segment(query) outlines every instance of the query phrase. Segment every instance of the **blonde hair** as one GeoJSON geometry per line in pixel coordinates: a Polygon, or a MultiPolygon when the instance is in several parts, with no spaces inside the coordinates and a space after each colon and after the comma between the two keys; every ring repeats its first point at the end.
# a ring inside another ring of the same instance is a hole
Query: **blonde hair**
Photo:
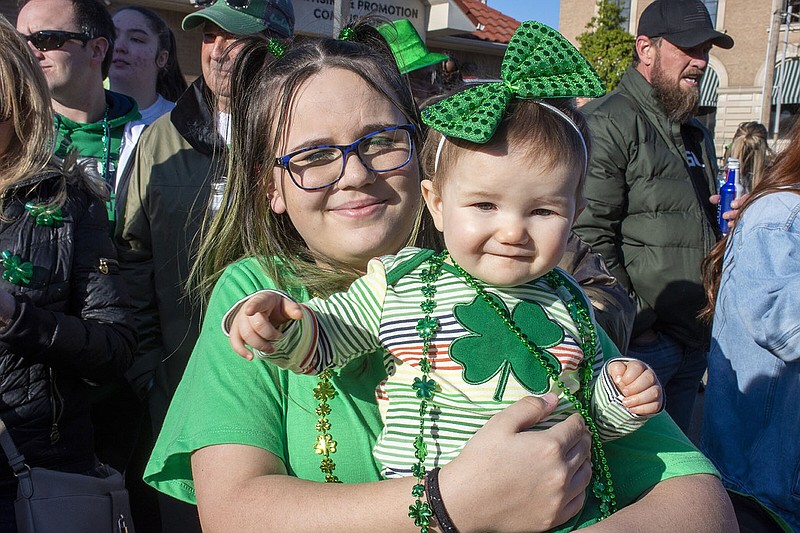
{"type": "MultiPolygon", "coordinates": [[[[763,178],[754,183],[752,191],[739,208],[739,220],[746,213],[747,209],[760,198],[769,194],[777,192],[790,191],[800,195],[800,122],[796,122],[790,131],[789,142],[784,150],[775,157],[774,164],[765,170],[763,178]]],[[[702,276],[708,304],[699,314],[700,319],[710,324],[713,318],[722,277],[726,251],[731,247],[734,232],[730,231],[714,247],[702,263],[702,276]]],[[[728,253],[736,253],[735,249],[731,248],[728,253]]]]}
{"type": "Polygon", "coordinates": [[[752,121],[741,123],[736,131],[726,157],[733,157],[739,159],[740,163],[741,182],[747,192],[752,191],[761,179],[774,157],[774,153],[769,147],[767,141],[768,135],[767,128],[761,123],[752,121]]]}
{"type": "Polygon", "coordinates": [[[13,127],[13,133],[11,141],[5,152],[0,155],[0,194],[12,186],[39,173],[49,164],[53,150],[54,135],[53,114],[48,86],[38,62],[32,53],[28,45],[6,18],[0,15],[0,95],[0,120],[11,120],[13,127]]]}
{"type": "MultiPolygon", "coordinates": [[[[422,126],[406,80],[399,73],[387,46],[375,29],[368,26],[355,26],[356,41],[331,39],[310,40],[296,46],[274,62],[266,42],[255,40],[245,43],[237,55],[231,77],[231,129],[232,133],[227,182],[221,208],[208,228],[204,228],[202,242],[190,276],[189,287],[194,296],[205,301],[225,267],[232,262],[247,257],[257,258],[265,272],[281,287],[302,286],[323,295],[345,288],[360,275],[354,268],[314,254],[308,247],[286,213],[276,214],[270,209],[269,198],[275,163],[287,125],[287,114],[296,89],[307,79],[328,68],[341,68],[355,73],[396,106],[417,129],[415,144],[420,146],[422,126]],[[325,269],[319,267],[320,262],[331,266],[325,269]]],[[[429,227],[420,196],[416,214],[417,218],[407,240],[409,244],[416,241],[419,227],[429,227]]]]}

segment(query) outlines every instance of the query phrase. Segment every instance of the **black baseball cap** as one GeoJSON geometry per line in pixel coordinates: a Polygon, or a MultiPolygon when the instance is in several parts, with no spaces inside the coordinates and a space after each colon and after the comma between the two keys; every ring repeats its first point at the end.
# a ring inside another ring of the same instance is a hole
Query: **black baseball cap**
{"type": "Polygon", "coordinates": [[[708,11],[701,0],[655,0],[643,11],[639,21],[637,34],[649,37],[662,37],[679,48],[692,48],[703,43],[709,42],[723,49],[729,49],[733,47],[735,41],[729,35],[715,30],[708,11]]]}

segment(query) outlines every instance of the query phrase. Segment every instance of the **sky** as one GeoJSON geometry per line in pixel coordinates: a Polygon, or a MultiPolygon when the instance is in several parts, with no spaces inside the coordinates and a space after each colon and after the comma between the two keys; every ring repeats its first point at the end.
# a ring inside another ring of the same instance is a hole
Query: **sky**
{"type": "Polygon", "coordinates": [[[520,21],[533,20],[539,21],[552,27],[558,29],[559,11],[559,0],[487,0],[487,5],[520,21]]]}

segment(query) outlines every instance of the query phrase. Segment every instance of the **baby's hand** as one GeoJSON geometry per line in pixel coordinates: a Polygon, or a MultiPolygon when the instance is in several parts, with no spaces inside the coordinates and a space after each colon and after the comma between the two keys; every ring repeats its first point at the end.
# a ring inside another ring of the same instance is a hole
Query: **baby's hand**
{"type": "Polygon", "coordinates": [[[276,328],[290,320],[298,320],[302,318],[302,311],[298,304],[274,292],[262,292],[252,296],[241,305],[231,323],[229,334],[229,341],[234,351],[247,360],[253,360],[253,354],[247,346],[265,353],[270,353],[274,351],[272,341],[281,337],[282,333],[276,328]]]}
{"type": "Polygon", "coordinates": [[[621,361],[617,360],[609,363],[607,369],[612,380],[619,391],[623,395],[622,404],[632,413],[639,415],[657,414],[661,409],[663,402],[663,391],[654,371],[646,364],[637,360],[621,361]]]}

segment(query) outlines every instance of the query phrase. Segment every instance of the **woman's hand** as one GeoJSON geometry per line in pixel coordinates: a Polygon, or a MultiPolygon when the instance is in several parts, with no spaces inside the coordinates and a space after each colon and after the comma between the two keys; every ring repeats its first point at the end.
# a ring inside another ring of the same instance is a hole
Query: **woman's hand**
{"type": "MultiPolygon", "coordinates": [[[[731,203],[731,209],[722,214],[723,219],[727,220],[729,229],[732,229],[735,222],[738,218],[740,212],[740,208],[749,196],[749,193],[741,196],[741,197],[734,199],[731,203]]],[[[709,197],[710,203],[715,206],[718,206],[720,199],[720,194],[716,194],[709,197]]]]}
{"type": "Polygon", "coordinates": [[[568,520],[580,511],[584,502],[586,488],[591,478],[590,436],[580,415],[576,414],[548,429],[540,431],[526,431],[552,412],[557,402],[556,395],[549,394],[541,398],[525,397],[492,418],[469,442],[458,457],[442,469],[440,476],[441,493],[447,509],[454,523],[462,533],[473,531],[545,531],[568,520]]]}

